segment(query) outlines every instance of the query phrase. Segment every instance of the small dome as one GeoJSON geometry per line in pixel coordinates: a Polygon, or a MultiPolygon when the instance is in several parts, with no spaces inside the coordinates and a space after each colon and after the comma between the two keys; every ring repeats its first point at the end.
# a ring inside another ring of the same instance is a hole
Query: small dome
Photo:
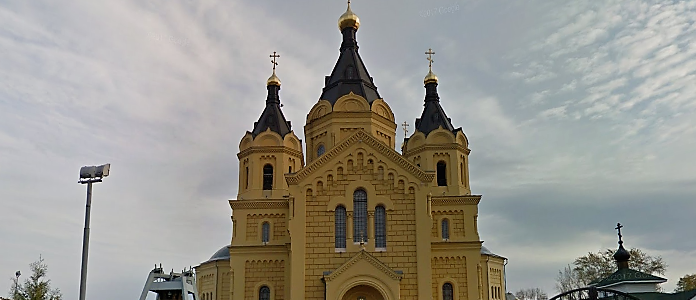
{"type": "Polygon", "coordinates": [[[281,84],[281,83],[280,79],[276,76],[275,71],[274,71],[272,75],[268,78],[267,82],[267,86],[273,85],[280,86],[281,84]]]}
{"type": "Polygon", "coordinates": [[[350,3],[348,3],[348,7],[346,12],[339,17],[338,24],[339,30],[342,31],[346,28],[351,27],[355,28],[356,30],[360,27],[360,22],[358,16],[351,11],[350,7],[350,3]]]}
{"type": "Polygon", "coordinates": [[[430,70],[429,72],[424,79],[424,84],[433,83],[438,83],[438,77],[430,70]]]}
{"type": "Polygon", "coordinates": [[[213,254],[208,261],[208,262],[222,260],[228,260],[230,259],[229,246],[230,245],[226,246],[225,246],[220,249],[213,254]]]}
{"type": "Polygon", "coordinates": [[[627,262],[630,258],[630,253],[622,246],[624,245],[620,245],[618,250],[617,250],[613,256],[616,261],[619,262],[627,262]]]}

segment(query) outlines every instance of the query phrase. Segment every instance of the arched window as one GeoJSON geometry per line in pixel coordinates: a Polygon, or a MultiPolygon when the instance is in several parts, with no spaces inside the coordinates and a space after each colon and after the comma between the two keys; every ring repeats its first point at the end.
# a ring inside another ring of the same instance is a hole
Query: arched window
{"type": "Polygon", "coordinates": [[[270,289],[269,287],[264,285],[259,290],[259,300],[270,300],[270,289]]]}
{"type": "Polygon", "coordinates": [[[341,205],[336,207],[335,214],[335,248],[340,249],[346,249],[346,222],[347,216],[345,207],[341,205]]]}
{"type": "Polygon", "coordinates": [[[441,224],[441,235],[443,239],[449,239],[450,235],[449,228],[449,220],[447,219],[442,219],[441,224]]]}
{"type": "Polygon", "coordinates": [[[325,149],[326,150],[324,145],[322,144],[318,146],[317,151],[317,157],[319,157],[325,153],[325,149]]]}
{"type": "Polygon", "coordinates": [[[374,221],[375,235],[375,248],[382,250],[386,250],[386,212],[385,207],[380,205],[375,208],[375,217],[374,221]]]}
{"type": "Polygon", "coordinates": [[[444,285],[443,283],[442,290],[443,300],[453,300],[453,295],[454,295],[453,291],[453,287],[451,283],[445,283],[444,285]]]}
{"type": "Polygon", "coordinates": [[[271,190],[273,187],[273,166],[269,164],[266,164],[263,168],[263,190],[271,190]]]}
{"type": "Polygon", "coordinates": [[[353,197],[353,205],[354,209],[353,218],[353,223],[354,227],[353,230],[354,242],[358,243],[362,241],[367,243],[367,193],[363,190],[355,190],[353,197]]]}
{"type": "Polygon", "coordinates": [[[437,163],[437,170],[436,168],[437,174],[437,182],[438,186],[447,186],[446,167],[446,163],[443,161],[441,161],[437,163]]]}
{"type": "Polygon", "coordinates": [[[264,222],[262,225],[262,242],[265,244],[269,242],[270,238],[270,226],[269,222],[264,222]]]}

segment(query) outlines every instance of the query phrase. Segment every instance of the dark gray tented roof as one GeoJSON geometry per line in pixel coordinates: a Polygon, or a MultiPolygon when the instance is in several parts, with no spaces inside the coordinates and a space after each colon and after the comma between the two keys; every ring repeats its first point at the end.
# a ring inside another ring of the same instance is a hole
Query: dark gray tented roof
{"type": "Polygon", "coordinates": [[[432,82],[425,85],[426,93],[424,107],[421,117],[416,119],[415,124],[416,130],[422,132],[427,136],[433,131],[441,127],[444,129],[455,133],[462,130],[461,128],[456,128],[452,125],[451,120],[446,114],[439,101],[439,96],[437,92],[437,83],[432,82]]]}
{"type": "Polygon", "coordinates": [[[279,134],[282,137],[291,132],[291,122],[286,120],[281,110],[279,95],[280,86],[272,85],[267,86],[268,94],[266,101],[266,105],[262,113],[257,122],[254,123],[254,127],[251,132],[254,137],[268,129],[279,134]]]}
{"type": "Polygon", "coordinates": [[[370,103],[377,99],[381,98],[378,93],[377,89],[364,64],[358,52],[358,47],[355,38],[355,28],[347,28],[342,32],[344,40],[340,50],[340,54],[336,64],[330,76],[326,76],[325,81],[325,85],[319,100],[327,100],[333,105],[339,98],[352,92],[363,97],[370,103]]]}
{"type": "Polygon", "coordinates": [[[229,245],[223,247],[214,253],[207,262],[209,262],[221,260],[230,260],[229,245]]]}

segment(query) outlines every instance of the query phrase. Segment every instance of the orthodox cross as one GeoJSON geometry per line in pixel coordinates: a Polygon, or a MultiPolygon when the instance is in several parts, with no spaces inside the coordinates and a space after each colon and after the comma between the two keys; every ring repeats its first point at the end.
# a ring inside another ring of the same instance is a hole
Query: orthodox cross
{"type": "Polygon", "coordinates": [[[430,47],[429,50],[424,54],[428,55],[427,61],[428,59],[429,63],[429,67],[431,71],[432,69],[432,64],[434,61],[431,56],[435,54],[435,51],[434,53],[430,47]]]}
{"type": "Polygon", "coordinates": [[[409,125],[405,120],[402,125],[401,123],[402,128],[404,132],[404,137],[406,137],[408,132],[408,127],[409,125]]]}
{"type": "Polygon", "coordinates": [[[619,244],[623,244],[621,232],[621,228],[625,227],[623,226],[619,223],[617,223],[617,227],[616,228],[614,228],[618,230],[619,244]]]}
{"type": "Polygon", "coordinates": [[[269,56],[273,59],[271,61],[273,65],[273,72],[275,72],[276,67],[278,64],[276,60],[276,58],[279,58],[280,56],[281,55],[277,55],[275,51],[274,51],[272,55],[269,56]]]}
{"type": "Polygon", "coordinates": [[[365,250],[365,241],[364,232],[362,229],[360,232],[361,239],[360,242],[361,249],[364,250],[365,250]]]}

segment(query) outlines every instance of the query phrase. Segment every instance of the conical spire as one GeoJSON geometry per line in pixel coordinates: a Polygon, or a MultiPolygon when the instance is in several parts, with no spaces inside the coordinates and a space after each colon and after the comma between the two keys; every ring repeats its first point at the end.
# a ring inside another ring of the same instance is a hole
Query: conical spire
{"type": "Polygon", "coordinates": [[[268,91],[265,108],[257,122],[254,123],[254,128],[251,134],[255,137],[259,134],[269,129],[274,132],[278,133],[282,138],[291,131],[291,123],[285,119],[281,109],[279,95],[280,85],[280,81],[275,72],[276,67],[278,64],[276,58],[281,57],[274,51],[270,57],[272,58],[271,62],[273,65],[273,72],[267,81],[267,91],[268,91]]]}
{"type": "Polygon", "coordinates": [[[617,264],[617,267],[619,270],[624,269],[628,269],[628,262],[630,259],[630,253],[623,247],[623,243],[622,239],[621,230],[624,227],[619,223],[617,223],[617,227],[614,229],[618,229],[618,233],[619,241],[618,240],[619,247],[618,249],[613,256],[617,264]]]}
{"type": "Polygon", "coordinates": [[[428,55],[429,67],[429,71],[424,80],[426,92],[424,103],[424,109],[421,117],[416,119],[415,125],[417,130],[424,133],[426,136],[431,132],[441,127],[447,130],[454,132],[461,131],[461,128],[455,129],[452,124],[450,118],[448,118],[444,110],[441,106],[439,102],[440,99],[437,90],[438,82],[438,78],[432,71],[432,64],[434,61],[431,56],[436,53],[430,49],[424,54],[428,55]]]}
{"type": "Polygon", "coordinates": [[[349,1],[347,10],[339,19],[339,28],[341,31],[343,39],[340,49],[340,54],[336,64],[330,76],[326,76],[325,81],[325,86],[320,97],[321,100],[326,100],[334,104],[339,98],[352,92],[363,97],[370,103],[375,100],[381,98],[377,92],[377,88],[374,84],[358,52],[358,48],[356,37],[356,33],[359,27],[359,18],[351,10],[349,1]]]}

